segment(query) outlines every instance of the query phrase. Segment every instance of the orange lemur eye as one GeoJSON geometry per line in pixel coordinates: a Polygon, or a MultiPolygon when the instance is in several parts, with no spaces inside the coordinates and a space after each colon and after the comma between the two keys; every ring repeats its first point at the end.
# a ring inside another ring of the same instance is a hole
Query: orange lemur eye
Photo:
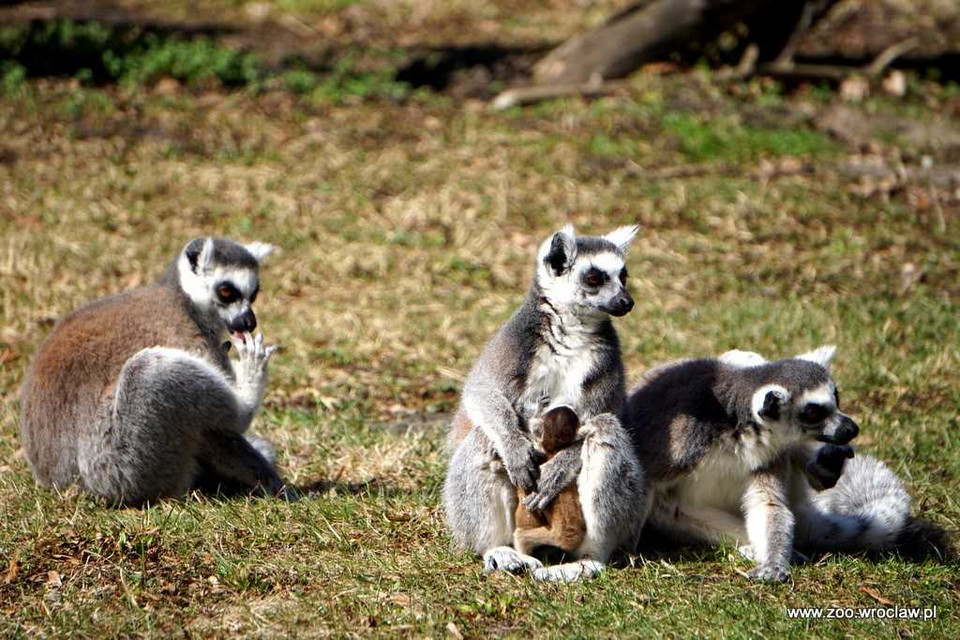
{"type": "Polygon", "coordinates": [[[223,284],[217,287],[216,292],[219,299],[222,303],[228,304],[237,300],[240,296],[240,295],[236,288],[229,284],[223,284]]]}
{"type": "Polygon", "coordinates": [[[591,268],[584,274],[583,279],[584,284],[589,287],[594,288],[602,286],[607,281],[607,274],[599,269],[595,268],[591,268]]]}

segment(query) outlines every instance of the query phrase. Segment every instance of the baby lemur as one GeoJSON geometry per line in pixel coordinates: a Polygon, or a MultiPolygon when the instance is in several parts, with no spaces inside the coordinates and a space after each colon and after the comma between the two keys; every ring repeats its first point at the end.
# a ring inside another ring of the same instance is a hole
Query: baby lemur
{"type": "Polygon", "coordinates": [[[626,315],[634,304],[626,289],[625,253],[637,227],[623,227],[603,236],[577,237],[569,225],[543,241],[538,252],[535,275],[525,302],[492,338],[469,373],[450,433],[451,457],[444,487],[444,502],[448,525],[457,544],[483,555],[486,570],[528,571],[537,579],[572,580],[597,573],[617,547],[633,548],[640,532],[635,512],[643,509],[645,496],[642,473],[619,418],[624,406],[625,388],[619,342],[610,317],[626,315]],[[578,561],[550,567],[512,547],[519,487],[528,493],[523,505],[534,512],[541,512],[576,480],[586,528],[583,542],[569,554],[578,561]],[[540,466],[542,455],[530,433],[531,421],[548,407],[568,405],[582,421],[585,437],[540,466]]]}
{"type": "Polygon", "coordinates": [[[748,575],[758,579],[780,581],[789,578],[789,564],[796,550],[882,549],[892,544],[906,523],[911,503],[901,481],[883,463],[863,454],[843,464],[853,453],[846,445],[858,432],[858,424],[840,411],[838,391],[828,369],[835,348],[823,347],[810,353],[771,362],[754,353],[734,351],[715,359],[684,360],[655,368],[629,393],[626,423],[650,483],[651,511],[646,524],[674,539],[712,543],[727,539],[745,545],[741,550],[757,563],[748,575]],[[815,494],[810,484],[823,491],[815,494]]]}
{"type": "MultiPolygon", "coordinates": [[[[523,503],[528,493],[521,488],[517,489],[520,502],[516,509],[516,528],[514,534],[514,547],[522,554],[531,555],[539,546],[553,547],[565,552],[572,552],[577,549],[584,539],[586,528],[576,486],[566,487],[542,512],[531,512],[523,503]]],[[[558,452],[574,443],[577,438],[580,422],[575,412],[569,407],[561,406],[550,410],[539,420],[540,444],[548,463],[558,452]]]]}
{"type": "Polygon", "coordinates": [[[217,238],[196,238],[186,245],[158,283],[87,304],[64,317],[32,358],[21,392],[21,435],[28,460],[40,484],[61,488],[75,483],[114,504],[133,505],[183,494],[198,486],[285,495],[285,488],[272,465],[272,448],[265,440],[244,438],[264,391],[268,361],[277,347],[265,346],[262,335],[251,335],[257,324],[251,305],[259,294],[259,264],[272,247],[259,243],[244,245],[217,238]],[[223,344],[228,334],[239,359],[230,362],[223,344]]]}

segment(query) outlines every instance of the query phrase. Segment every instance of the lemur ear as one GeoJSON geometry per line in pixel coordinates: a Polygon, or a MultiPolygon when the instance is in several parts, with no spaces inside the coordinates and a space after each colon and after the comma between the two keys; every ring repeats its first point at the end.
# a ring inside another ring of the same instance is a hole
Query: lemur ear
{"type": "Polygon", "coordinates": [[[758,412],[759,417],[769,420],[779,420],[781,411],[781,403],[782,399],[777,391],[768,391],[764,397],[763,403],[758,412]]]}
{"type": "Polygon", "coordinates": [[[274,245],[260,242],[255,242],[244,245],[244,247],[255,259],[259,263],[275,249],[274,245]]]}
{"type": "Polygon", "coordinates": [[[616,246],[619,252],[625,254],[630,244],[639,230],[639,226],[635,224],[633,225],[622,226],[602,237],[616,246]]]}
{"type": "Polygon", "coordinates": [[[541,245],[540,254],[541,262],[548,267],[553,275],[560,275],[569,269],[575,261],[577,252],[575,236],[572,225],[566,225],[541,245]]]}
{"type": "Polygon", "coordinates": [[[718,358],[720,362],[734,367],[745,368],[760,366],[767,362],[765,358],[758,353],[735,349],[725,352],[718,358]]]}
{"type": "Polygon", "coordinates": [[[199,274],[207,269],[212,262],[214,251],[214,245],[212,236],[205,238],[197,238],[191,241],[184,249],[184,253],[190,265],[191,270],[196,274],[199,274]]]}
{"type": "Polygon", "coordinates": [[[822,366],[828,369],[836,351],[836,345],[824,345],[812,351],[797,356],[797,359],[813,362],[822,366]]]}

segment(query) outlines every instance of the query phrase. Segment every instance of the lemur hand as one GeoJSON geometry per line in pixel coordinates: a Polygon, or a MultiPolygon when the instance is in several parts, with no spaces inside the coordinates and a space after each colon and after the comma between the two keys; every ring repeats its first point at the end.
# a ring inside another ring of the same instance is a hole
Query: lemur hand
{"type": "Polygon", "coordinates": [[[505,467],[510,480],[513,484],[527,492],[531,492],[536,489],[540,471],[539,464],[544,458],[544,454],[526,437],[518,434],[510,440],[504,443],[504,451],[500,452],[505,467]]]}
{"type": "Polygon", "coordinates": [[[237,352],[238,360],[234,361],[234,369],[237,387],[243,401],[248,405],[254,407],[258,405],[263,392],[266,379],[266,371],[269,360],[279,347],[275,345],[265,345],[262,333],[255,336],[248,331],[236,337],[231,334],[231,340],[237,352]]]}
{"type": "Polygon", "coordinates": [[[805,468],[805,472],[812,487],[817,491],[822,491],[834,487],[841,477],[845,461],[854,457],[854,450],[848,445],[826,444],[819,448],[815,459],[808,462],[805,468]]]}
{"type": "Polygon", "coordinates": [[[537,512],[541,511],[551,504],[561,492],[571,484],[579,474],[582,465],[581,452],[581,443],[575,443],[556,453],[554,457],[540,467],[540,477],[537,487],[537,491],[528,495],[524,500],[523,505],[532,512],[537,512]]]}

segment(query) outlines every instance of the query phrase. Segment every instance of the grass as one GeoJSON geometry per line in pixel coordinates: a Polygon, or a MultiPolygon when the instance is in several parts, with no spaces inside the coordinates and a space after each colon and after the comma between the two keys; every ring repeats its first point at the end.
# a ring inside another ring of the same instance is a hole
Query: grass
{"type": "MultiPolygon", "coordinates": [[[[285,87],[232,91],[151,86],[79,86],[71,79],[30,79],[8,69],[0,102],[0,603],[3,636],[225,635],[386,636],[615,636],[956,637],[960,579],[954,559],[830,555],[797,569],[790,585],[750,584],[736,572],[748,568],[733,549],[669,550],[648,547],[593,582],[560,587],[482,572],[479,560],[451,548],[440,508],[444,430],[464,376],[486,340],[523,299],[539,241],[567,220],[589,233],[637,220],[643,227],[629,260],[637,309],[617,323],[631,380],[659,361],[744,347],[772,356],[799,353],[826,341],[841,345],[835,369],[846,409],[862,422],[861,446],[903,475],[915,500],[915,512],[949,529],[958,529],[960,365],[960,221],[955,193],[916,183],[866,197],[834,168],[859,152],[827,139],[808,124],[775,124],[781,108],[829,109],[825,96],[735,96],[706,78],[637,76],[627,94],[590,103],[570,99],[502,115],[442,97],[359,92],[349,100],[315,98],[316,85],[283,75],[285,87]],[[258,313],[267,338],[285,346],[273,366],[264,410],[253,427],[276,443],[282,474],[310,495],[295,504],[195,496],[138,510],[108,510],[82,494],[37,488],[19,449],[17,392],[28,360],[57,317],[85,301],[151,281],[190,238],[205,232],[272,242],[280,248],[265,264],[258,313]],[[880,607],[877,596],[899,606],[938,607],[936,621],[790,621],[784,609],[796,606],[880,607]],[[754,177],[765,165],[800,160],[815,172],[754,177]],[[678,163],[701,172],[661,177],[678,163]],[[742,173],[716,172],[723,163],[742,167],[742,173]],[[758,126],[745,114],[766,114],[758,126]]],[[[912,162],[915,149],[877,139],[875,156],[912,162]]],[[[940,117],[933,93],[908,105],[913,118],[940,117]]],[[[951,163],[951,149],[932,150],[936,162],[951,163]]]]}

